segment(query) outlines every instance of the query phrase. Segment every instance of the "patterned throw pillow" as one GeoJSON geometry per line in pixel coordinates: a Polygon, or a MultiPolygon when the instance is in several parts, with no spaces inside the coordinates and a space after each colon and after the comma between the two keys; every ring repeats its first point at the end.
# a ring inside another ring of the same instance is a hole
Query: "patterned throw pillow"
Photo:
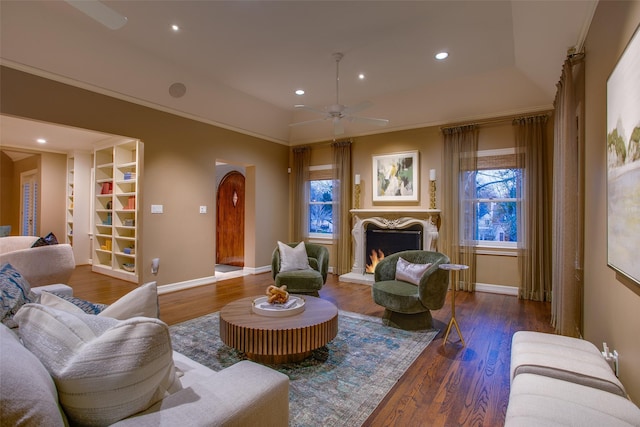
{"type": "Polygon", "coordinates": [[[7,263],[0,267],[0,316],[2,323],[11,328],[17,327],[13,317],[22,306],[27,303],[33,302],[38,298],[30,291],[30,285],[27,281],[12,265],[7,263]]]}
{"type": "Polygon", "coordinates": [[[32,245],[32,247],[36,247],[52,245],[57,245],[58,241],[55,235],[51,232],[44,237],[42,237],[38,238],[32,245]]]}
{"type": "Polygon", "coordinates": [[[38,304],[25,304],[15,317],[23,343],[45,366],[54,380],[57,387],[59,401],[72,425],[109,425],[146,409],[182,388],[173,361],[173,353],[168,326],[160,320],[142,317],[137,317],[122,321],[107,317],[75,312],[68,312],[38,304]]]}

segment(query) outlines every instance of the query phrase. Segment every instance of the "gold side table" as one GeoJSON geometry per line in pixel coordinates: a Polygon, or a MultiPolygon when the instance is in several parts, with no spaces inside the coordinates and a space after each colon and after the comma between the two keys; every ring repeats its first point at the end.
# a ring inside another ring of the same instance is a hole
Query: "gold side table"
{"type": "Polygon", "coordinates": [[[451,318],[448,325],[444,338],[443,345],[445,345],[447,341],[450,332],[453,325],[457,331],[463,346],[466,346],[464,339],[462,335],[457,321],[455,315],[455,301],[456,283],[455,279],[457,278],[455,273],[461,270],[465,270],[469,268],[467,265],[457,264],[440,264],[439,267],[440,269],[450,271],[451,275],[452,282],[451,287],[452,292],[451,297],[451,318]]]}

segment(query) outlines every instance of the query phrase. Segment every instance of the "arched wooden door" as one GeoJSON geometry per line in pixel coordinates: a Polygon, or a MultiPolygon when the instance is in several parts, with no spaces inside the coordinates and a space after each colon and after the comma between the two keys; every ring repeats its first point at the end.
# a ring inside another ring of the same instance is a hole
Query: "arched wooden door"
{"type": "Polygon", "coordinates": [[[221,181],[218,188],[216,204],[217,208],[216,231],[216,264],[223,264],[244,267],[244,240],[245,196],[245,177],[240,173],[236,171],[232,171],[225,175],[221,181]]]}

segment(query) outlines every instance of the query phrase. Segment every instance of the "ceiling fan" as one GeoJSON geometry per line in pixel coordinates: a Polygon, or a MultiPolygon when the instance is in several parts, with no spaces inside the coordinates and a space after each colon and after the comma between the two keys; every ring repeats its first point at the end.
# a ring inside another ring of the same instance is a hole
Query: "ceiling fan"
{"type": "Polygon", "coordinates": [[[355,116],[353,114],[363,110],[372,106],[372,102],[366,101],[362,102],[350,107],[340,104],[339,99],[339,64],[344,55],[338,52],[333,54],[336,64],[336,100],[335,104],[330,105],[322,109],[320,109],[304,105],[297,105],[293,108],[310,111],[321,114],[325,117],[311,120],[293,123],[289,126],[298,126],[327,120],[331,120],[333,124],[333,135],[340,135],[344,133],[344,126],[341,119],[345,119],[350,122],[355,122],[380,126],[386,126],[390,121],[385,119],[355,116]]]}
{"type": "Polygon", "coordinates": [[[97,0],[66,0],[67,3],[100,23],[111,30],[116,30],[122,28],[127,22],[127,18],[104,4],[97,0]]]}

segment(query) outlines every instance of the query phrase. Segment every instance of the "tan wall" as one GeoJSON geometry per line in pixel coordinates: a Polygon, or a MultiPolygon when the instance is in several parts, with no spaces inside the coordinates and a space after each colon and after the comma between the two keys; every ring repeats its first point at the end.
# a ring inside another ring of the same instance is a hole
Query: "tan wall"
{"type": "MultiPolygon", "coordinates": [[[[142,281],[157,280],[159,285],[198,279],[214,274],[215,256],[215,161],[219,159],[247,167],[247,198],[247,207],[256,206],[254,213],[247,216],[245,263],[247,267],[262,267],[270,265],[272,251],[278,241],[288,237],[288,147],[109,97],[3,67],[1,71],[2,113],[22,117],[142,139],[144,143],[144,171],[142,191],[142,281]],[[151,258],[160,257],[160,268],[157,277],[150,274],[151,258]],[[164,214],[150,214],[150,204],[164,204],[164,214]],[[199,205],[209,206],[208,214],[199,214],[199,205]]],[[[64,177],[61,186],[64,190],[64,177]]]]}
{"type": "Polygon", "coordinates": [[[12,225],[12,234],[16,234],[16,227],[14,224],[15,220],[12,207],[13,193],[13,170],[14,168],[12,159],[4,153],[0,151],[0,225],[12,225]]]}
{"type": "Polygon", "coordinates": [[[606,150],[605,146],[606,130],[606,82],[617,61],[640,22],[640,1],[615,2],[601,1],[598,5],[586,41],[586,96],[585,127],[586,139],[585,168],[586,177],[585,218],[585,279],[584,308],[585,338],[600,347],[605,340],[611,349],[616,349],[620,355],[620,378],[634,401],[640,403],[640,342],[638,330],[640,326],[640,285],[628,284],[607,266],[607,241],[606,150]]]}
{"type": "Polygon", "coordinates": [[[51,232],[55,234],[59,242],[65,242],[66,226],[66,214],[65,210],[66,198],[66,168],[67,156],[62,154],[44,153],[40,155],[40,202],[39,235],[43,236],[51,232]]]}

